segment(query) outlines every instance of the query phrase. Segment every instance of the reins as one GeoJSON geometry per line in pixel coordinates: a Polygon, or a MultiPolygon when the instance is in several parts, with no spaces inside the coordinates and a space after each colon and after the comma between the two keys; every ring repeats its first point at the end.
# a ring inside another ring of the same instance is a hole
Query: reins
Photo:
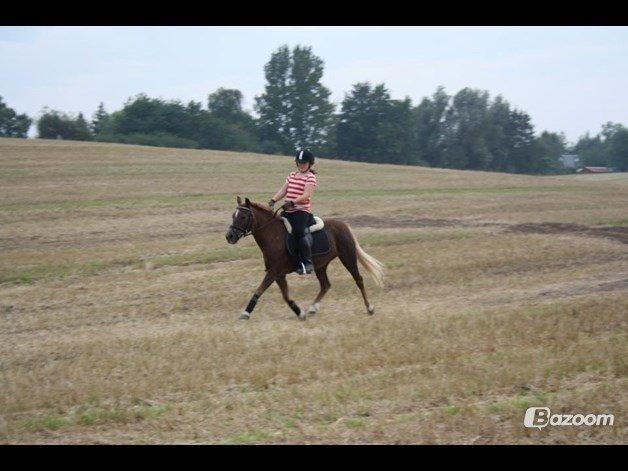
{"type": "Polygon", "coordinates": [[[252,228],[254,220],[254,216],[253,212],[250,208],[243,206],[238,206],[238,209],[249,211],[251,215],[249,221],[251,228],[243,229],[232,224],[230,227],[235,229],[243,233],[242,238],[255,233],[260,230],[276,220],[276,216],[277,212],[283,208],[281,207],[274,211],[271,219],[257,228],[255,229],[252,228]]]}

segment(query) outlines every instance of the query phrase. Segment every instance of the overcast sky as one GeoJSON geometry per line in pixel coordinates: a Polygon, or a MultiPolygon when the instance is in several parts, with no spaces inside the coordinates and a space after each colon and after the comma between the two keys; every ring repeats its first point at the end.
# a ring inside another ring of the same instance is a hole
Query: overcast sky
{"type": "Polygon", "coordinates": [[[500,94],[513,105],[530,113],[537,131],[564,131],[571,142],[586,132],[597,133],[604,122],[613,121],[628,125],[628,27],[0,27],[0,94],[6,103],[21,113],[37,116],[44,106],[72,113],[82,111],[89,118],[102,100],[108,112],[119,109],[128,97],[144,92],[152,97],[200,101],[205,104],[207,95],[221,86],[240,89],[245,97],[245,108],[252,110],[255,96],[264,91],[263,65],[281,44],[313,46],[313,52],[325,61],[324,84],[331,89],[333,101],[339,104],[354,83],[361,81],[386,84],[394,98],[410,97],[415,105],[442,84],[451,95],[465,87],[487,89],[492,96],[500,94]]]}

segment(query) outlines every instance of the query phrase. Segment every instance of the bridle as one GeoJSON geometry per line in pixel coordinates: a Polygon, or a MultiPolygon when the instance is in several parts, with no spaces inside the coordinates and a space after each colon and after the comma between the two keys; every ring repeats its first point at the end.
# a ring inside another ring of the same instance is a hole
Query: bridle
{"type": "Polygon", "coordinates": [[[271,219],[257,228],[253,230],[254,216],[253,211],[249,207],[238,205],[237,210],[249,211],[250,216],[247,221],[245,229],[232,224],[228,227],[234,230],[238,233],[238,237],[241,238],[245,237],[258,231],[275,221],[275,217],[277,213],[281,208],[275,210],[271,219]]]}

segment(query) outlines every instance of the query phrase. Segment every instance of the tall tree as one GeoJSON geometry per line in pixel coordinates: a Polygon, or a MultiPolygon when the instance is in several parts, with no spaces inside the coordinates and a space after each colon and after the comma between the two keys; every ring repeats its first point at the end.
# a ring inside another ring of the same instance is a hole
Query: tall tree
{"type": "Polygon", "coordinates": [[[342,104],[336,134],[336,141],[338,156],[346,158],[370,162],[409,163],[414,163],[411,157],[412,151],[412,133],[413,127],[411,102],[409,98],[402,100],[392,100],[389,93],[384,84],[380,84],[374,87],[368,82],[354,84],[352,91],[345,96],[342,104]]]}
{"type": "Polygon", "coordinates": [[[94,134],[98,135],[104,132],[106,128],[109,121],[109,115],[106,111],[103,102],[101,102],[93,116],[91,123],[91,129],[94,134]]]}
{"type": "Polygon", "coordinates": [[[600,135],[599,134],[593,137],[592,138],[587,131],[586,135],[581,136],[575,145],[573,151],[578,155],[583,166],[608,166],[608,157],[606,153],[606,147],[600,135]]]}
{"type": "Polygon", "coordinates": [[[257,128],[255,120],[247,111],[243,110],[242,104],[243,98],[243,94],[238,89],[229,89],[221,88],[208,96],[208,110],[213,117],[220,119],[232,126],[235,133],[242,136],[248,135],[245,140],[249,143],[246,150],[253,150],[250,146],[254,146],[255,150],[259,150],[259,145],[257,137],[257,128]]]}
{"type": "Polygon", "coordinates": [[[290,102],[289,79],[291,64],[290,50],[286,44],[272,54],[270,60],[264,67],[264,72],[266,80],[265,90],[263,94],[255,98],[255,107],[259,115],[259,121],[260,137],[264,145],[270,146],[264,143],[273,143],[282,152],[293,145],[290,140],[289,124],[290,102]]]}
{"type": "Polygon", "coordinates": [[[486,169],[491,159],[486,134],[489,98],[488,92],[467,88],[463,88],[453,98],[452,103],[447,112],[445,124],[447,128],[447,144],[444,154],[443,163],[446,167],[477,170],[486,169]]]}
{"type": "Polygon", "coordinates": [[[411,98],[407,97],[402,100],[391,100],[390,107],[386,118],[382,126],[383,135],[387,161],[397,164],[416,164],[414,144],[414,134],[411,98]]]}
{"type": "Polygon", "coordinates": [[[390,96],[383,83],[374,87],[368,82],[356,83],[350,92],[346,94],[341,106],[341,111],[337,131],[337,137],[338,155],[342,158],[348,158],[356,160],[371,162],[384,159],[385,145],[382,138],[382,126],[391,104],[390,96]]]}
{"type": "Polygon", "coordinates": [[[531,122],[531,118],[526,112],[516,109],[511,112],[508,125],[509,147],[508,151],[510,155],[512,172],[519,173],[544,173],[543,164],[535,150],[535,144],[534,129],[531,122]]]}
{"type": "Polygon", "coordinates": [[[423,163],[434,167],[438,167],[442,166],[444,141],[446,137],[446,132],[445,117],[451,97],[445,92],[444,87],[440,86],[431,98],[427,97],[423,99],[419,105],[413,110],[415,131],[414,137],[415,143],[415,148],[412,155],[414,163],[423,163]]]}
{"type": "Polygon", "coordinates": [[[79,112],[74,124],[75,136],[76,140],[92,140],[93,136],[90,130],[89,124],[88,124],[83,115],[82,112],[79,112]]]}
{"type": "Polygon", "coordinates": [[[545,131],[535,140],[534,154],[537,161],[537,165],[538,173],[559,173],[562,169],[562,165],[560,162],[560,156],[566,152],[567,146],[565,134],[552,133],[545,131]]]}
{"type": "Polygon", "coordinates": [[[260,136],[262,140],[277,143],[284,153],[291,154],[297,147],[308,147],[317,148],[324,144],[330,132],[333,119],[334,106],[329,100],[330,92],[321,82],[324,66],[323,61],[312,53],[311,48],[297,46],[290,52],[288,46],[283,46],[273,53],[264,69],[267,82],[264,93],[256,98],[256,110],[259,114],[260,136]]]}
{"type": "Polygon", "coordinates": [[[227,89],[222,87],[217,90],[208,96],[208,110],[215,116],[223,119],[229,122],[237,122],[243,113],[242,104],[243,96],[240,90],[234,89],[227,89]]]}
{"type": "Polygon", "coordinates": [[[17,114],[15,110],[7,106],[3,101],[2,97],[0,95],[0,137],[9,137],[26,138],[29,129],[32,123],[32,119],[25,114],[17,114]]]}
{"type": "Polygon", "coordinates": [[[298,47],[293,48],[292,59],[292,67],[290,77],[290,121],[291,138],[294,147],[319,147],[324,143],[329,132],[335,106],[329,100],[331,93],[321,82],[324,69],[323,60],[314,55],[310,47],[298,47]]]}
{"type": "Polygon", "coordinates": [[[611,128],[605,128],[607,131],[607,137],[605,141],[606,147],[606,153],[609,164],[617,170],[623,172],[628,171],[628,129],[618,123],[611,128]]]}
{"type": "Polygon", "coordinates": [[[489,106],[486,134],[486,141],[489,149],[490,161],[487,165],[487,168],[494,171],[513,172],[515,168],[512,155],[515,127],[511,124],[512,111],[508,102],[499,94],[489,106]]]}

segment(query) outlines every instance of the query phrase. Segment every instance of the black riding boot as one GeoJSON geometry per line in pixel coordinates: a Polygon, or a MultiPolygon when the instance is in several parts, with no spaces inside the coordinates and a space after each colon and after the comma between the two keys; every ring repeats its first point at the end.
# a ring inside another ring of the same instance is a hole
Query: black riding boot
{"type": "Polygon", "coordinates": [[[298,241],[299,255],[300,262],[298,267],[296,271],[300,275],[310,274],[314,270],[311,253],[312,247],[312,237],[308,230],[298,241]]]}

